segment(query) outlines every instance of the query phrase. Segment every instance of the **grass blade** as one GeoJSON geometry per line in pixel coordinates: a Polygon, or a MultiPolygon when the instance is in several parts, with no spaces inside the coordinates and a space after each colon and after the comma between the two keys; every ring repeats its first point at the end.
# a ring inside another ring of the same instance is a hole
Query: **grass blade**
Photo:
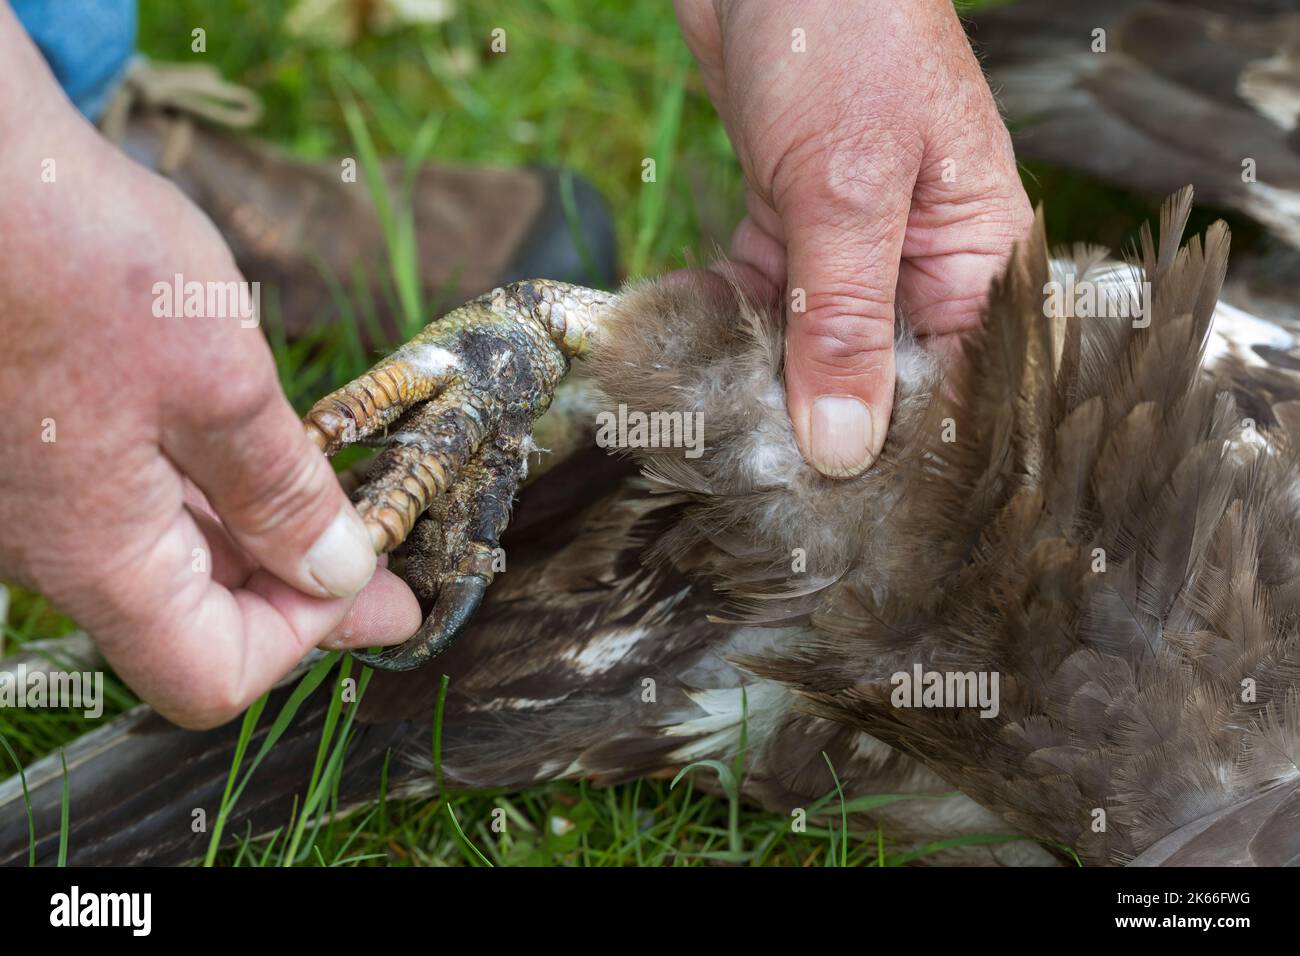
{"type": "Polygon", "coordinates": [[[23,793],[23,800],[28,820],[29,836],[29,848],[28,863],[29,867],[35,867],[36,840],[35,836],[34,817],[24,769],[16,754],[3,734],[0,734],[0,743],[14,764],[20,779],[21,788],[23,793]]]}
{"type": "Polygon", "coordinates": [[[249,742],[261,713],[269,699],[269,694],[263,696],[246,711],[226,788],[204,862],[205,866],[213,866],[226,820],[256,770],[289,725],[304,701],[323,681],[337,660],[339,654],[328,654],[316,663],[299,682],[278,715],[253,761],[237,787],[233,786],[249,742]]]}
{"type": "Polygon", "coordinates": [[[471,861],[483,866],[492,867],[492,863],[465,835],[456,817],[446,793],[442,769],[442,732],[446,695],[450,678],[444,673],[440,678],[439,691],[435,708],[432,748],[433,752],[436,785],[440,799],[453,830],[471,861]]]}
{"type": "Polygon", "coordinates": [[[62,791],[60,815],[60,838],[58,856],[58,866],[62,868],[67,866],[67,859],[69,838],[70,806],[70,788],[64,748],[59,749],[62,772],[62,791]]]}

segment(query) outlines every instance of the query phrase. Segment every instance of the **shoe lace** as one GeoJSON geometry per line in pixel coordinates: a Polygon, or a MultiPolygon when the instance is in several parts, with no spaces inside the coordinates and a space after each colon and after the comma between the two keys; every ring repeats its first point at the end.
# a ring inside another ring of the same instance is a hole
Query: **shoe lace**
{"type": "Polygon", "coordinates": [[[251,89],[228,81],[210,64],[158,63],[137,55],[130,63],[124,78],[100,121],[101,130],[109,140],[120,143],[124,137],[128,118],[137,107],[159,111],[170,119],[159,165],[160,171],[168,173],[179,167],[188,151],[193,135],[193,121],[197,119],[210,124],[237,129],[247,128],[258,122],[264,113],[261,98],[251,89]]]}

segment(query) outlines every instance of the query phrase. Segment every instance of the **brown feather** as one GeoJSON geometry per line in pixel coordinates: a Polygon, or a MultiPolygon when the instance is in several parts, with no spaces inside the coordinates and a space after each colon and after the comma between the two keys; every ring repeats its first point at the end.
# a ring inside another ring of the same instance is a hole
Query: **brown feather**
{"type": "Polygon", "coordinates": [[[1295,553],[1296,470],[1289,460],[1229,454],[1238,412],[1198,369],[1227,255],[1227,231],[1213,229],[1204,244],[1177,245],[1191,199],[1185,191],[1166,204],[1158,247],[1148,232],[1140,239],[1141,278],[1152,283],[1153,320],[1146,329],[1095,319],[1081,329],[1078,367],[1045,391],[1040,355],[1042,300],[1033,286],[1045,270],[1041,235],[1018,248],[1007,279],[994,286],[986,328],[968,350],[981,375],[968,377],[950,408],[960,440],[951,445],[932,440],[913,464],[921,477],[885,532],[926,574],[902,573],[884,583],[850,570],[814,618],[819,630],[797,649],[748,663],[757,673],[795,686],[818,715],[852,724],[914,755],[1020,827],[1073,847],[1090,862],[1125,862],[1172,831],[1295,777],[1297,655],[1294,564],[1273,568],[1274,584],[1259,568],[1265,556],[1295,553]],[[925,670],[999,673],[1001,710],[991,719],[965,708],[898,708],[891,703],[891,675],[919,664],[925,670]],[[1255,743],[1266,724],[1276,761],[1260,762],[1255,743]],[[1270,598],[1275,588],[1287,595],[1285,610],[1270,598]],[[1104,810],[1106,829],[1093,827],[1104,810]]]}

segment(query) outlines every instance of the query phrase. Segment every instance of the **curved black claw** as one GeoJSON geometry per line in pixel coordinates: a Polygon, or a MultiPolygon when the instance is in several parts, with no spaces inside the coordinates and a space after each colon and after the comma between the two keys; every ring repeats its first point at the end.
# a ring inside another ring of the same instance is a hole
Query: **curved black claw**
{"type": "Polygon", "coordinates": [[[610,294],[546,280],[530,280],[495,289],[437,321],[358,379],[318,401],[304,420],[307,435],[327,455],[360,441],[385,448],[350,495],[368,529],[376,554],[393,553],[403,576],[425,609],[434,604],[417,634],[401,646],[357,657],[367,665],[393,671],[419,667],[447,648],[477,608],[493,575],[504,568],[504,554],[496,543],[509,521],[513,496],[526,465],[532,423],[546,411],[572,360],[591,352],[603,317],[618,299],[610,294]]]}
{"type": "Polygon", "coordinates": [[[419,668],[448,649],[477,610],[489,584],[488,580],[475,574],[453,579],[443,585],[434,607],[416,634],[403,643],[374,654],[354,651],[353,656],[367,666],[386,671],[407,671],[419,668]]]}
{"type": "Polygon", "coordinates": [[[357,655],[364,664],[386,670],[411,670],[423,665],[447,649],[474,614],[495,574],[504,568],[504,555],[498,540],[509,522],[513,498],[524,469],[528,421],[512,418],[463,470],[439,507],[419,519],[400,552],[401,573],[418,598],[433,605],[419,631],[404,643],[374,655],[357,655]]]}

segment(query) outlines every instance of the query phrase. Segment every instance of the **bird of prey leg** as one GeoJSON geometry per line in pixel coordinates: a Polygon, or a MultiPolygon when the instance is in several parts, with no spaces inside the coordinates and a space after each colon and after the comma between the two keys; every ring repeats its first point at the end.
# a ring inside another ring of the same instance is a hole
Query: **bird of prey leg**
{"type": "Polygon", "coordinates": [[[612,294],[546,280],[533,280],[499,288],[460,307],[427,328],[359,378],[317,402],[303,421],[308,434],[327,456],[360,441],[383,445],[353,497],[377,553],[395,552],[418,598],[433,605],[417,634],[400,646],[361,659],[380,669],[405,670],[418,667],[446,649],[474,612],[502,561],[498,538],[509,521],[513,497],[526,471],[534,421],[547,410],[571,360],[587,353],[598,313],[615,299],[612,294]]]}

